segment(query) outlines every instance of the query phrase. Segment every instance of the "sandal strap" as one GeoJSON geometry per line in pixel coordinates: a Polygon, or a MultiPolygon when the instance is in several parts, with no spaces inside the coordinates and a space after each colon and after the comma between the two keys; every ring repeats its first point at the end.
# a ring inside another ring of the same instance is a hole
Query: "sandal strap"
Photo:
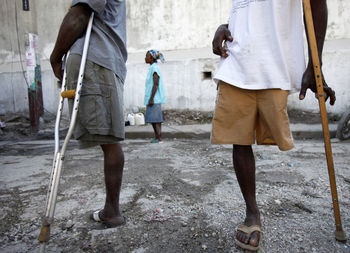
{"type": "Polygon", "coordinates": [[[247,234],[249,236],[254,232],[258,232],[262,234],[261,226],[257,225],[248,226],[243,224],[242,224],[237,227],[237,231],[240,231],[247,234]]]}
{"type": "Polygon", "coordinates": [[[99,214],[101,210],[98,210],[93,212],[93,217],[94,221],[100,222],[101,220],[99,216],[99,214]]]}

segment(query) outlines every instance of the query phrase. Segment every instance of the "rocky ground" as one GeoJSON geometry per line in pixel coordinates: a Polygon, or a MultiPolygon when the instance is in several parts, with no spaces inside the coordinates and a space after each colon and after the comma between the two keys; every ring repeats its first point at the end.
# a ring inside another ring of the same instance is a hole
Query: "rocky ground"
{"type": "MultiPolygon", "coordinates": [[[[89,220],[90,213],[102,207],[104,202],[103,162],[101,149],[97,148],[78,150],[76,142],[72,141],[68,151],[61,180],[55,216],[55,222],[52,226],[50,242],[47,246],[47,252],[182,252],[243,252],[234,245],[235,228],[244,218],[244,205],[232,167],[231,150],[230,145],[210,145],[209,140],[179,139],[167,139],[161,144],[152,144],[146,139],[126,140],[123,144],[126,160],[121,199],[122,214],[128,219],[126,225],[108,230],[89,220]]],[[[350,243],[338,243],[334,238],[335,228],[324,148],[321,140],[296,141],[296,148],[287,152],[280,152],[276,147],[266,146],[254,146],[257,171],[257,185],[258,203],[261,209],[264,230],[263,243],[265,252],[325,252],[350,252],[350,243]]],[[[38,252],[39,246],[37,239],[41,226],[40,216],[45,212],[45,199],[49,175],[52,162],[53,140],[35,140],[35,136],[22,132],[28,139],[16,139],[16,133],[9,139],[3,139],[0,143],[0,213],[2,221],[0,227],[0,252],[38,252]]],[[[332,145],[338,188],[339,201],[344,230],[350,235],[350,141],[340,142],[334,141],[332,145]]],[[[5,137],[12,133],[5,130],[5,137]]]]}

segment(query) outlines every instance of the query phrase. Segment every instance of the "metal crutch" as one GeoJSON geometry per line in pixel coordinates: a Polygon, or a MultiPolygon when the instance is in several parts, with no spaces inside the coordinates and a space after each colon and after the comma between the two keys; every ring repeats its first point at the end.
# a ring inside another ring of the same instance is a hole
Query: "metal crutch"
{"type": "MultiPolygon", "coordinates": [[[[86,32],[78,79],[76,89],[76,91],[72,90],[66,92],[66,67],[64,67],[63,82],[62,80],[61,94],[56,118],[55,129],[55,147],[53,165],[51,173],[46,202],[46,211],[42,221],[42,227],[38,239],[41,244],[40,247],[40,252],[45,252],[45,243],[49,242],[50,234],[50,227],[53,222],[58,189],[62,166],[65,156],[65,152],[68,144],[73,132],[76,120],[80,99],[80,93],[83,80],[88,49],[92,27],[94,13],[92,11],[88,24],[86,32]],[[75,94],[73,109],[69,128],[63,144],[60,151],[59,136],[59,128],[61,116],[63,108],[64,98],[73,98],[75,94]]],[[[66,59],[68,58],[68,52],[66,59]]]]}
{"type": "Polygon", "coordinates": [[[327,162],[333,206],[336,229],[335,234],[335,239],[344,243],[347,239],[345,232],[343,231],[340,214],[337,191],[333,160],[330,137],[325,100],[324,89],[320,64],[317,46],[312,14],[310,0],[303,0],[304,10],[308,36],[312,57],[314,72],[316,81],[317,91],[317,95],[319,103],[324,139],[327,162]]]}

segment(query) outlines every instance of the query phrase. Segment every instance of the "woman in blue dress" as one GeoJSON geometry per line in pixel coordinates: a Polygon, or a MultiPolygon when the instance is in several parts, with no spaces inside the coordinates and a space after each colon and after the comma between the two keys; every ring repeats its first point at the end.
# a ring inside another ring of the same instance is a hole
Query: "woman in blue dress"
{"type": "Polygon", "coordinates": [[[162,141],[161,130],[161,125],[163,121],[163,117],[162,112],[161,105],[166,103],[166,98],[164,89],[163,80],[157,61],[160,60],[164,62],[163,54],[156,50],[150,50],[146,52],[145,62],[150,65],[149,71],[146,79],[145,86],[145,92],[144,103],[146,106],[146,115],[145,119],[146,123],[151,123],[154,130],[155,137],[152,141],[152,143],[158,143],[162,141]]]}

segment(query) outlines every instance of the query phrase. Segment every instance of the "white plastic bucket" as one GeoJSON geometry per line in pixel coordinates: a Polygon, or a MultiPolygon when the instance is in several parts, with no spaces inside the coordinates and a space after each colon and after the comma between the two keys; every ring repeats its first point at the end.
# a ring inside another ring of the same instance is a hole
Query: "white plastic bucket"
{"type": "Polygon", "coordinates": [[[127,119],[129,122],[131,126],[135,125],[135,115],[132,113],[131,113],[127,115],[127,119]]]}
{"type": "Polygon", "coordinates": [[[143,113],[139,113],[135,114],[135,124],[138,125],[144,125],[145,123],[145,119],[143,113]]]}

